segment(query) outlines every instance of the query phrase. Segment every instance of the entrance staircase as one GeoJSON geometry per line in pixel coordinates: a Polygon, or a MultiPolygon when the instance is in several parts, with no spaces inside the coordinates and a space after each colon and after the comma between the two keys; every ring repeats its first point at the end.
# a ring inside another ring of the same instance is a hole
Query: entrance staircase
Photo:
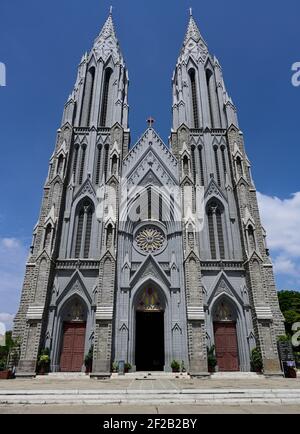
{"type": "Polygon", "coordinates": [[[255,380],[264,379],[264,375],[259,374],[252,372],[218,372],[211,375],[211,379],[214,380],[240,380],[247,380],[247,379],[251,380],[255,380]]]}
{"type": "Polygon", "coordinates": [[[35,378],[40,379],[46,379],[46,378],[50,380],[85,380],[89,379],[89,375],[84,374],[86,373],[81,372],[69,373],[60,372],[56,373],[50,373],[46,376],[38,376],[35,378]]]}
{"type": "Polygon", "coordinates": [[[140,371],[136,372],[126,373],[125,375],[113,374],[112,373],[111,379],[126,380],[150,380],[179,379],[189,379],[190,377],[187,373],[183,373],[161,372],[149,372],[147,371],[143,372],[140,371]]]}

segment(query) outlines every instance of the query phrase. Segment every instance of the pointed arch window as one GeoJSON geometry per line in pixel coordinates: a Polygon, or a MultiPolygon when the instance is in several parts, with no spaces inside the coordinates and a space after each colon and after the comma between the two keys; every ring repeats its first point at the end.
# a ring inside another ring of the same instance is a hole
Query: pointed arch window
{"type": "Polygon", "coordinates": [[[193,69],[192,69],[189,71],[189,75],[191,84],[191,88],[192,106],[193,112],[194,128],[198,129],[199,127],[199,120],[198,105],[197,94],[195,70],[193,69]]]}
{"type": "Polygon", "coordinates": [[[200,177],[201,185],[204,186],[204,175],[203,158],[203,151],[201,145],[199,148],[199,157],[200,173],[200,177]]]}
{"type": "Polygon", "coordinates": [[[96,172],[95,181],[96,185],[99,185],[100,181],[101,162],[102,151],[102,147],[101,145],[97,147],[97,155],[96,172]]]}
{"type": "Polygon", "coordinates": [[[152,216],[152,191],[151,187],[148,187],[147,190],[148,206],[148,219],[151,220],[152,216]]]}
{"type": "Polygon", "coordinates": [[[161,192],[159,195],[159,221],[163,221],[163,198],[161,192]]]}
{"type": "Polygon", "coordinates": [[[222,157],[223,169],[225,177],[227,173],[227,166],[226,161],[225,148],[226,150],[225,146],[222,146],[221,149],[222,157]]]}
{"type": "Polygon", "coordinates": [[[84,144],[82,147],[81,158],[81,160],[79,176],[79,184],[81,185],[83,181],[84,171],[85,166],[86,152],[86,147],[84,144]]]}
{"type": "Polygon", "coordinates": [[[218,201],[213,201],[209,203],[207,209],[207,213],[209,236],[211,254],[211,258],[215,260],[218,259],[225,259],[224,229],[225,225],[224,218],[224,209],[222,205],[218,201]]]}
{"type": "Polygon", "coordinates": [[[113,241],[113,226],[111,224],[107,227],[106,242],[106,248],[109,249],[112,247],[113,241]]]}
{"type": "Polygon", "coordinates": [[[91,200],[86,199],[78,205],[76,215],[75,246],[74,250],[74,254],[75,258],[88,258],[90,254],[90,250],[92,227],[94,211],[94,206],[91,200]]]}
{"type": "Polygon", "coordinates": [[[218,185],[221,186],[221,182],[220,169],[218,153],[218,148],[216,145],[214,148],[215,160],[215,162],[217,178],[218,185]]]}
{"type": "Polygon", "coordinates": [[[111,68],[107,68],[105,72],[102,99],[101,113],[100,122],[100,126],[105,128],[107,120],[108,103],[109,93],[110,81],[112,73],[112,69],[111,68]]]}
{"type": "Polygon", "coordinates": [[[60,155],[58,159],[57,166],[57,174],[61,176],[61,177],[63,176],[64,168],[64,159],[63,155],[60,155]]]}
{"type": "Polygon", "coordinates": [[[211,123],[211,127],[214,128],[214,119],[213,112],[212,99],[211,86],[212,82],[213,74],[211,70],[207,69],[206,72],[207,89],[208,93],[208,102],[210,115],[211,123]]]}
{"type": "Polygon", "coordinates": [[[183,170],[184,176],[188,176],[189,172],[189,160],[187,156],[185,155],[183,159],[183,170]]]}
{"type": "Polygon", "coordinates": [[[51,243],[52,227],[50,223],[49,223],[46,228],[45,230],[44,243],[43,248],[47,250],[51,243]]]}
{"type": "Polygon", "coordinates": [[[256,249],[255,235],[253,226],[250,225],[248,228],[248,235],[249,251],[252,252],[256,249]]]}
{"type": "Polygon", "coordinates": [[[88,258],[89,256],[90,249],[91,235],[92,227],[93,211],[93,207],[89,206],[88,205],[88,209],[86,212],[86,228],[84,243],[84,258],[88,258]]]}
{"type": "Polygon", "coordinates": [[[118,159],[116,155],[114,155],[112,159],[112,173],[113,175],[117,175],[118,169],[118,159]]]}
{"type": "Polygon", "coordinates": [[[175,198],[173,193],[171,193],[170,196],[170,221],[174,221],[175,219],[175,198]]]}
{"type": "Polygon", "coordinates": [[[210,242],[211,258],[215,260],[216,259],[217,259],[216,247],[215,238],[214,219],[214,212],[212,208],[211,207],[208,211],[208,220],[209,238],[210,242]]]}
{"type": "Polygon", "coordinates": [[[242,177],[243,176],[243,172],[242,161],[240,157],[238,156],[236,159],[237,172],[238,176],[238,177],[242,177]]]}
{"type": "Polygon", "coordinates": [[[109,147],[108,144],[105,148],[105,155],[104,168],[104,172],[105,182],[107,181],[108,175],[108,171],[109,155],[109,147]]]}
{"type": "Polygon", "coordinates": [[[77,174],[78,158],[79,152],[79,145],[76,145],[74,151],[73,166],[72,170],[74,178],[75,183],[76,182],[77,174]]]}
{"type": "Polygon", "coordinates": [[[91,82],[90,86],[90,90],[88,107],[88,111],[87,126],[90,126],[91,115],[92,109],[93,97],[95,78],[95,68],[93,67],[89,69],[90,78],[90,82],[91,82]]]}
{"type": "Polygon", "coordinates": [[[195,148],[193,145],[191,149],[192,155],[192,163],[193,175],[193,179],[195,185],[196,183],[196,161],[195,148]]]}
{"type": "Polygon", "coordinates": [[[81,118],[81,126],[88,127],[90,124],[92,106],[94,89],[95,75],[95,67],[90,67],[87,73],[85,86],[84,93],[82,109],[81,118]]]}

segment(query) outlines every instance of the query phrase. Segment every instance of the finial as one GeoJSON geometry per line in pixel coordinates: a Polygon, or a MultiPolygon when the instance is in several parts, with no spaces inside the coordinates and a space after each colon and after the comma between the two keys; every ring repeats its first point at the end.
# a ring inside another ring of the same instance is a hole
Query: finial
{"type": "Polygon", "coordinates": [[[147,120],[147,122],[149,126],[149,128],[152,128],[152,126],[155,122],[155,121],[152,117],[151,115],[147,120]]]}
{"type": "Polygon", "coordinates": [[[190,16],[193,16],[193,12],[192,7],[189,8],[190,14],[190,16]]]}
{"type": "Polygon", "coordinates": [[[113,6],[110,6],[110,15],[112,15],[113,11],[113,6]]]}

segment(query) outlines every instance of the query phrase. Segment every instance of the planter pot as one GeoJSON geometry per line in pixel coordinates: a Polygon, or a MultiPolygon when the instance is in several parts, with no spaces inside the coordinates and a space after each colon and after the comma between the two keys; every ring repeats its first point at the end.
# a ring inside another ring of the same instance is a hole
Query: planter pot
{"type": "Polygon", "coordinates": [[[10,377],[10,371],[8,370],[6,371],[0,371],[0,380],[8,380],[10,377]]]}
{"type": "Polygon", "coordinates": [[[39,367],[38,374],[39,375],[44,375],[48,374],[48,367],[42,365],[39,367]]]}
{"type": "Polygon", "coordinates": [[[208,372],[211,373],[215,373],[216,372],[216,368],[211,366],[208,366],[208,372]]]}
{"type": "Polygon", "coordinates": [[[178,369],[174,369],[173,367],[172,372],[174,373],[178,373],[181,371],[178,369]]]}

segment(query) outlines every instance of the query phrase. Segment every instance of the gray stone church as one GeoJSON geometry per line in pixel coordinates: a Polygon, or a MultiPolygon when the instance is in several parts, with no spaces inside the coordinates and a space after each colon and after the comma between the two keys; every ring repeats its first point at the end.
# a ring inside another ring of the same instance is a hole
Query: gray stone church
{"type": "Polygon", "coordinates": [[[218,59],[211,55],[191,13],[183,45],[173,74],[173,124],[168,145],[163,142],[153,127],[153,119],[149,119],[149,126],[135,146],[130,146],[130,132],[128,122],[128,74],[110,14],[90,52],[82,57],[75,86],[65,106],[62,123],[50,163],[39,220],[34,229],[31,252],[28,260],[19,310],[15,319],[14,336],[21,338],[21,355],[17,371],[18,376],[35,376],[38,355],[42,349],[50,348],[51,372],[80,372],[84,370],[84,359],[89,350],[93,351],[92,376],[110,376],[113,363],[130,362],[133,371],[171,371],[172,360],[181,362],[192,375],[199,376],[208,374],[207,349],[215,345],[219,371],[250,371],[250,353],[256,346],[261,350],[265,374],[277,374],[281,372],[276,343],[277,336],[285,333],[282,315],[279,308],[272,265],[266,242],[266,234],[261,224],[255,188],[251,174],[251,164],[245,152],[243,134],[239,128],[236,109],[227,92],[218,59]]]}

